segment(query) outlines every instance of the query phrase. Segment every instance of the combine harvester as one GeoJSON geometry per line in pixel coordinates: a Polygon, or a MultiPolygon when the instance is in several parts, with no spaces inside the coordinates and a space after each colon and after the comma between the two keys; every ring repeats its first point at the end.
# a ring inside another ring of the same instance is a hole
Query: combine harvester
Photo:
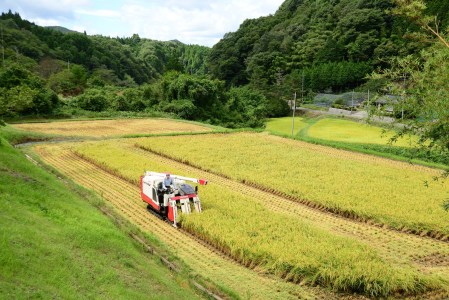
{"type": "Polygon", "coordinates": [[[166,188],[163,186],[164,179],[168,173],[145,172],[144,176],[141,176],[140,184],[142,200],[148,204],[147,208],[157,214],[162,218],[168,220],[175,227],[177,227],[179,210],[184,214],[191,214],[193,205],[194,210],[198,212],[202,211],[200,200],[198,196],[198,187],[196,184],[195,189],[192,185],[185,183],[187,181],[202,185],[206,185],[208,181],[204,179],[198,179],[185,177],[177,175],[173,175],[169,176],[173,179],[173,184],[166,188]]]}

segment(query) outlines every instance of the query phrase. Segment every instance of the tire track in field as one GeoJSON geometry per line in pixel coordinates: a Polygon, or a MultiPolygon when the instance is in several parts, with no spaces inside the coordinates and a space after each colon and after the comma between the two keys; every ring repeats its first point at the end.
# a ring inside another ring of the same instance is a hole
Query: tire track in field
{"type": "MultiPolygon", "coordinates": [[[[338,296],[317,288],[310,288],[292,284],[257,273],[240,265],[212,247],[175,228],[146,211],[146,206],[140,199],[139,188],[79,158],[68,150],[58,146],[48,146],[43,148],[38,146],[35,150],[44,161],[59,170],[77,183],[98,193],[120,213],[142,229],[143,231],[150,232],[171,248],[176,255],[188,265],[195,272],[207,278],[218,284],[229,287],[244,298],[259,299],[337,299],[338,296]]],[[[356,298],[350,295],[351,299],[356,298]]]]}
{"type": "Polygon", "coordinates": [[[352,237],[376,249],[381,256],[388,261],[397,264],[409,264],[415,266],[421,271],[428,274],[437,274],[449,279],[449,243],[428,237],[423,237],[373,225],[345,218],[339,215],[323,211],[256,188],[179,162],[175,160],[136,147],[122,145],[131,151],[138,152],[149,159],[175,167],[183,173],[188,174],[193,172],[200,175],[217,184],[251,197],[272,211],[287,214],[311,222],[315,226],[340,235],[352,237]]]}

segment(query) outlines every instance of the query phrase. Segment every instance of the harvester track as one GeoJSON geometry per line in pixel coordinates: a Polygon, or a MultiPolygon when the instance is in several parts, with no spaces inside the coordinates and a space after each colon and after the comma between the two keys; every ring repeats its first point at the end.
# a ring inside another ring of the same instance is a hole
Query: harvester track
{"type": "MultiPolygon", "coordinates": [[[[176,255],[188,265],[194,272],[212,280],[216,283],[230,288],[243,297],[255,299],[340,299],[337,295],[318,288],[305,287],[285,282],[279,279],[270,277],[265,274],[260,274],[253,270],[247,269],[225,255],[214,247],[195,237],[168,224],[162,220],[148,213],[145,208],[145,204],[140,200],[139,188],[121,179],[102,170],[96,166],[83,160],[62,146],[51,146],[51,148],[41,147],[36,151],[45,162],[58,169],[62,173],[81,185],[97,192],[102,198],[108,202],[122,215],[141,228],[144,232],[150,232],[171,248],[176,255]]],[[[348,296],[352,299],[359,297],[348,296]]]]}

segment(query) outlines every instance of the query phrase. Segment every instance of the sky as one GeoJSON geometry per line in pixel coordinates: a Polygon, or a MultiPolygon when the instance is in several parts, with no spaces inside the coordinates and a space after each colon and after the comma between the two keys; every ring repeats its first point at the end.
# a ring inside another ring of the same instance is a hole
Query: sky
{"type": "Polygon", "coordinates": [[[61,26],[81,32],[86,31],[88,35],[99,34],[112,37],[129,37],[136,33],[143,38],[165,41],[176,39],[187,44],[197,44],[211,47],[215,44],[228,32],[236,31],[244,20],[274,14],[285,0],[147,0],[57,0],[0,0],[0,12],[10,11],[19,13],[22,18],[42,26],[61,26]]]}

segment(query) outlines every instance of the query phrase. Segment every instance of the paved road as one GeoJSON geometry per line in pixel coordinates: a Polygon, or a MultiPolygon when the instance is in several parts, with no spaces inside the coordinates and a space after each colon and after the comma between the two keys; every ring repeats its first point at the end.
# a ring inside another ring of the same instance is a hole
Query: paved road
{"type": "MultiPolygon", "coordinates": [[[[330,108],[328,111],[314,110],[306,108],[301,107],[297,107],[297,111],[301,111],[307,113],[320,114],[325,115],[329,115],[342,116],[348,118],[359,120],[367,120],[368,118],[368,113],[365,111],[359,111],[353,112],[345,110],[337,109],[330,108]]],[[[395,119],[390,117],[385,117],[371,116],[369,120],[380,123],[391,124],[395,122],[395,119]]]]}

